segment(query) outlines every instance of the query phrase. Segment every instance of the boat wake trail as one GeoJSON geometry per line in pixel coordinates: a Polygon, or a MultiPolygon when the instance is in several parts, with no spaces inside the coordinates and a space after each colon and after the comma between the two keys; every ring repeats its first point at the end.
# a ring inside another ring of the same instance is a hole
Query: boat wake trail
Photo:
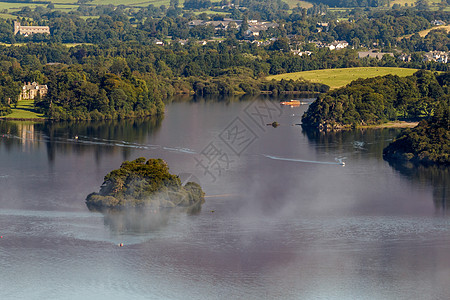
{"type": "Polygon", "coordinates": [[[150,150],[156,150],[160,149],[165,150],[172,152],[175,152],[189,154],[197,154],[196,151],[188,148],[178,147],[167,147],[159,145],[140,144],[131,142],[116,140],[112,140],[97,138],[90,138],[86,136],[78,136],[75,138],[66,140],[75,143],[93,145],[112,146],[117,147],[132,148],[150,150]]]}
{"type": "Polygon", "coordinates": [[[319,164],[336,165],[340,165],[344,166],[345,164],[346,163],[341,160],[343,159],[340,159],[336,162],[315,161],[290,158],[287,158],[274,156],[263,154],[263,156],[274,160],[288,161],[295,162],[312,163],[319,164]]]}

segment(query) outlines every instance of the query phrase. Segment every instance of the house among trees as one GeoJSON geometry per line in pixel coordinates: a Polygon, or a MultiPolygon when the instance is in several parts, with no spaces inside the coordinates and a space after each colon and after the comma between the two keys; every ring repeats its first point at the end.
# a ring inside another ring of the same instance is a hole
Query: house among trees
{"type": "Polygon", "coordinates": [[[386,55],[393,57],[394,57],[394,54],[391,52],[378,52],[378,49],[371,49],[373,50],[366,51],[362,51],[358,52],[358,56],[360,59],[368,57],[369,58],[376,58],[379,60],[381,60],[385,54],[386,55]]]}
{"type": "Polygon", "coordinates": [[[431,22],[432,25],[437,26],[442,26],[447,24],[443,21],[441,20],[440,20],[435,20],[431,22]]]}
{"type": "Polygon", "coordinates": [[[331,43],[327,46],[330,50],[336,50],[343,49],[347,47],[348,47],[349,43],[345,41],[335,41],[331,43]]]}
{"type": "Polygon", "coordinates": [[[406,62],[410,62],[412,60],[412,56],[407,54],[401,54],[398,58],[398,59],[403,61],[406,62]]]}
{"type": "MultiPolygon", "coordinates": [[[[198,26],[207,26],[209,25],[214,27],[215,31],[227,30],[231,23],[237,29],[239,29],[243,22],[243,20],[237,20],[229,18],[223,18],[223,21],[215,21],[193,20],[187,23],[190,28],[198,26]]],[[[249,29],[244,32],[248,36],[259,36],[260,32],[268,30],[270,28],[274,28],[278,26],[278,24],[274,22],[263,22],[256,20],[249,20],[247,24],[249,29]]]]}
{"type": "Polygon", "coordinates": [[[426,53],[425,52],[423,59],[424,62],[429,62],[433,61],[441,63],[448,63],[449,59],[449,53],[444,51],[431,51],[426,53]]]}
{"type": "Polygon", "coordinates": [[[25,36],[29,36],[29,35],[38,33],[43,34],[50,34],[50,30],[49,26],[22,26],[19,21],[14,21],[14,34],[20,34],[25,36]]]}
{"type": "Polygon", "coordinates": [[[19,96],[19,100],[32,100],[36,98],[38,96],[41,98],[45,96],[47,94],[48,90],[48,89],[47,85],[39,85],[38,83],[34,82],[32,83],[28,82],[28,84],[24,84],[24,85],[21,92],[19,96]]]}
{"type": "Polygon", "coordinates": [[[214,21],[194,20],[188,22],[188,26],[192,28],[192,27],[201,26],[206,26],[210,25],[214,27],[216,31],[221,30],[226,30],[230,24],[230,23],[234,23],[236,26],[236,28],[239,28],[242,22],[242,20],[236,20],[229,18],[223,18],[223,20],[221,21],[214,21]]]}

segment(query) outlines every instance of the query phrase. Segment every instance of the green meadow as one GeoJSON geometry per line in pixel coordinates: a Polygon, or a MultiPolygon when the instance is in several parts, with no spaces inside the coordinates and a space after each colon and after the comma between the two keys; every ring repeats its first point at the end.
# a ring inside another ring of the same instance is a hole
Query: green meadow
{"type": "Polygon", "coordinates": [[[306,1],[298,0],[283,0],[291,7],[289,8],[294,8],[298,5],[303,8],[305,8],[307,9],[312,7],[314,5],[311,3],[306,1]]]}
{"type": "Polygon", "coordinates": [[[12,113],[6,116],[4,116],[4,118],[19,119],[44,119],[44,118],[43,114],[41,114],[37,113],[34,109],[34,100],[22,100],[18,102],[16,107],[12,109],[12,113]]]}
{"type": "MultiPolygon", "coordinates": [[[[121,0],[120,3],[122,5],[131,6],[146,7],[151,4],[158,7],[162,5],[170,6],[170,0],[121,0]]],[[[116,5],[120,4],[117,1],[113,0],[95,0],[89,3],[92,5],[107,5],[111,4],[116,5]]],[[[182,8],[183,0],[179,0],[179,4],[182,8]]]]}
{"type": "Polygon", "coordinates": [[[412,69],[389,67],[360,67],[356,68],[326,69],[320,70],[308,71],[275,75],[266,77],[269,81],[273,79],[278,80],[286,79],[285,80],[293,79],[294,80],[302,78],[310,81],[328,85],[332,89],[342,87],[359,78],[370,78],[380,76],[384,76],[389,74],[396,75],[403,77],[411,75],[417,71],[417,69],[412,69]]]}

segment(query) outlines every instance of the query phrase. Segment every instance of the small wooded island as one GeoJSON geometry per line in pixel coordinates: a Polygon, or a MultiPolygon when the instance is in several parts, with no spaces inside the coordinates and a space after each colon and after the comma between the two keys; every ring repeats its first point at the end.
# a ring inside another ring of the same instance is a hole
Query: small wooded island
{"type": "Polygon", "coordinates": [[[428,121],[424,120],[419,123],[419,125],[411,129],[404,130],[389,146],[384,149],[383,155],[386,160],[395,160],[417,162],[425,164],[433,164],[450,165],[450,121],[449,117],[450,111],[448,107],[437,116],[428,121]]]}
{"type": "Polygon", "coordinates": [[[105,176],[104,181],[100,189],[99,193],[92,193],[87,196],[86,203],[90,210],[99,210],[135,208],[141,208],[156,210],[175,208],[183,208],[189,210],[198,210],[204,202],[204,193],[200,186],[194,182],[188,182],[183,187],[178,176],[169,173],[169,169],[167,163],[161,159],[147,159],[142,157],[130,162],[128,161],[123,162],[119,169],[114,170],[105,176]]]}

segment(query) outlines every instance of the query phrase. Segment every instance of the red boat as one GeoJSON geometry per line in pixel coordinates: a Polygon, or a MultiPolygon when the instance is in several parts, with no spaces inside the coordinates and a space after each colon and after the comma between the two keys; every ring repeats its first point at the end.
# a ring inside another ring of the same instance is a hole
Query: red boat
{"type": "Polygon", "coordinates": [[[301,104],[300,100],[289,100],[291,101],[286,101],[280,103],[283,105],[296,106],[300,106],[301,104]]]}

